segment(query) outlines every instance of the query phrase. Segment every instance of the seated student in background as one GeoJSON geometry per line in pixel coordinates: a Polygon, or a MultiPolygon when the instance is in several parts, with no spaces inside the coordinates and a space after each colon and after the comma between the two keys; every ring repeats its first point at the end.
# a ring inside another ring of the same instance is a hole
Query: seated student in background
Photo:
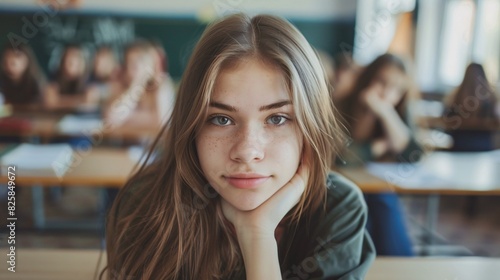
{"type": "Polygon", "coordinates": [[[42,100],[41,99],[45,81],[43,74],[31,49],[28,45],[24,44],[14,47],[10,44],[6,44],[0,56],[0,93],[3,97],[4,103],[16,106],[39,104],[42,100]]]}
{"type": "Polygon", "coordinates": [[[321,50],[317,50],[318,55],[330,85],[332,89],[331,93],[334,104],[341,104],[344,99],[352,92],[354,84],[361,69],[352,59],[351,55],[342,53],[333,58],[327,53],[321,50]]]}
{"type": "Polygon", "coordinates": [[[156,40],[150,40],[150,42],[155,50],[159,60],[159,64],[158,65],[161,72],[164,73],[168,74],[169,73],[168,64],[168,58],[167,54],[160,41],[156,40]]]}
{"type": "Polygon", "coordinates": [[[88,72],[89,66],[83,49],[77,45],[68,45],[65,49],[61,57],[58,69],[52,82],[47,87],[44,96],[45,105],[49,108],[75,109],[81,107],[93,108],[97,106],[99,99],[99,95],[93,88],[88,86],[88,72]]]}
{"type": "MultiPolygon", "coordinates": [[[[335,79],[336,71],[335,65],[333,59],[331,55],[324,51],[319,49],[315,49],[323,69],[328,82],[329,87],[332,87],[334,83],[335,79]]],[[[331,88],[330,91],[332,91],[331,88]]]]}
{"type": "Polygon", "coordinates": [[[494,149],[494,130],[479,127],[487,121],[494,123],[500,122],[500,117],[497,112],[497,108],[499,103],[497,94],[487,80],[484,69],[480,64],[472,63],[467,68],[462,83],[451,93],[444,100],[445,109],[443,114],[443,118],[447,125],[451,129],[447,131],[453,138],[453,145],[451,150],[456,151],[486,151],[494,149]]]}
{"type": "Polygon", "coordinates": [[[136,41],[127,46],[124,52],[124,64],[120,78],[112,87],[112,95],[105,111],[105,120],[114,126],[130,125],[139,126],[160,126],[167,118],[170,115],[175,97],[173,82],[168,75],[162,71],[160,56],[156,48],[150,43],[146,41],[136,41]]]}
{"type": "Polygon", "coordinates": [[[338,104],[344,100],[352,91],[358,76],[362,69],[352,58],[352,54],[343,52],[336,55],[333,59],[335,71],[332,85],[334,89],[333,94],[333,99],[335,104],[338,104]]]}
{"type": "Polygon", "coordinates": [[[99,98],[101,103],[108,99],[110,95],[111,87],[112,83],[116,82],[120,70],[120,66],[115,53],[113,49],[109,46],[104,45],[97,48],[94,57],[90,79],[90,83],[93,88],[99,93],[99,98]]]}
{"type": "Polygon", "coordinates": [[[270,279],[363,279],[375,256],[373,245],[365,229],[366,206],[359,190],[353,183],[330,171],[332,157],[342,145],[343,133],[332,107],[325,75],[313,50],[301,33],[287,21],[277,17],[266,15],[251,17],[240,14],[221,19],[207,27],[194,50],[184,73],[170,122],[164,125],[150,153],[155,155],[153,163],[141,167],[121,190],[109,214],[106,231],[107,266],[101,275],[108,279],[242,279],[253,280],[270,279]]]}
{"type": "MultiPolygon", "coordinates": [[[[352,91],[340,105],[339,108],[342,112],[353,141],[349,149],[361,162],[384,160],[398,161],[405,162],[418,160],[423,151],[413,137],[407,122],[406,114],[407,106],[410,96],[409,78],[406,66],[401,59],[391,54],[384,54],[376,59],[361,72],[352,91]]],[[[392,193],[365,195],[369,211],[368,229],[373,238],[378,254],[383,255],[391,255],[408,256],[413,255],[412,244],[406,230],[402,211],[397,195],[392,193]]],[[[355,160],[347,160],[347,164],[352,164],[355,160]]]]}
{"type": "MultiPolygon", "coordinates": [[[[124,54],[124,63],[121,74],[118,79],[111,83],[109,88],[111,95],[105,106],[104,116],[105,120],[113,127],[118,127],[127,125],[134,126],[160,127],[161,124],[166,121],[173,107],[175,96],[175,92],[172,80],[169,75],[165,70],[168,69],[166,58],[166,54],[160,44],[141,40],[137,40],[126,47],[124,54]]],[[[118,192],[115,188],[109,188],[106,192],[107,196],[104,207],[105,213],[110,208],[118,192]]]]}

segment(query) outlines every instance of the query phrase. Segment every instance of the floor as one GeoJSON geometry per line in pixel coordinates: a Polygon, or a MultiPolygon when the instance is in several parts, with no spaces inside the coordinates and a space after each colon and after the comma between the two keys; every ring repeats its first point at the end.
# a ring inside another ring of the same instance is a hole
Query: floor
{"type": "MultiPolygon", "coordinates": [[[[36,230],[33,225],[31,188],[19,186],[16,190],[16,242],[17,248],[35,247],[40,248],[100,248],[103,238],[103,231],[101,226],[103,218],[99,211],[100,207],[102,191],[98,189],[80,187],[66,188],[54,191],[48,188],[44,188],[45,206],[45,215],[48,223],[52,223],[57,220],[57,225],[70,229],[36,230]],[[81,229],[83,224],[88,229],[81,229]]],[[[494,257],[500,257],[500,196],[482,197],[471,198],[462,196],[440,196],[439,213],[436,228],[437,235],[435,239],[436,250],[429,251],[431,255],[468,255],[494,257]]],[[[421,248],[425,234],[426,205],[427,201],[425,196],[404,196],[401,200],[405,209],[410,233],[416,248],[421,248]]],[[[7,246],[7,234],[6,227],[2,227],[0,233],[1,247],[7,246]]],[[[0,194],[0,209],[7,209],[5,194],[0,194]]],[[[6,221],[8,211],[0,211],[0,219],[6,221]]]]}

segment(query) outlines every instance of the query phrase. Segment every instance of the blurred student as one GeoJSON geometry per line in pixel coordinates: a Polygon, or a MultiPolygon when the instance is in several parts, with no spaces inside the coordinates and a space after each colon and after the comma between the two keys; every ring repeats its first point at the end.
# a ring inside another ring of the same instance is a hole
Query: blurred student
{"type": "Polygon", "coordinates": [[[103,45],[97,48],[94,57],[90,79],[90,83],[93,88],[98,92],[100,101],[103,102],[110,96],[111,86],[112,83],[116,82],[120,69],[118,60],[114,51],[110,46],[103,45]]]}
{"type": "MultiPolygon", "coordinates": [[[[356,157],[364,162],[384,160],[407,162],[417,161],[422,154],[422,150],[413,137],[407,122],[406,112],[410,94],[410,85],[409,76],[405,65],[401,59],[391,54],[384,54],[376,59],[361,72],[352,91],[339,107],[345,119],[353,141],[350,150],[356,157]]],[[[365,195],[369,211],[369,220],[367,226],[379,255],[388,255],[409,256],[413,255],[412,244],[406,230],[402,211],[397,195],[393,193],[385,193],[373,195],[365,195]]],[[[354,161],[348,161],[349,165],[354,161]]]]}
{"type": "Polygon", "coordinates": [[[335,65],[334,61],[331,55],[330,55],[326,52],[322,50],[316,49],[317,54],[321,64],[327,80],[329,84],[329,87],[333,87],[333,86],[335,82],[335,76],[336,72],[335,65]]]}
{"type": "Polygon", "coordinates": [[[333,59],[334,66],[335,70],[333,80],[334,91],[333,92],[333,99],[335,103],[342,102],[352,91],[355,84],[357,78],[362,69],[352,58],[352,55],[349,53],[341,53],[336,55],[333,59]]]}
{"type": "Polygon", "coordinates": [[[149,42],[143,40],[134,42],[127,46],[124,52],[124,64],[121,77],[113,86],[111,99],[106,109],[105,116],[106,121],[114,126],[131,125],[140,126],[144,125],[149,126],[153,125],[159,127],[168,117],[172,109],[175,96],[173,83],[169,76],[162,71],[161,63],[159,54],[156,48],[149,42]]]}
{"type": "Polygon", "coordinates": [[[317,50],[317,53],[320,59],[328,81],[332,90],[331,92],[333,100],[335,104],[341,103],[352,91],[357,78],[362,67],[354,62],[350,54],[342,53],[332,57],[327,53],[321,50],[317,50]]]}
{"type": "Polygon", "coordinates": [[[456,151],[486,151],[494,149],[494,130],[478,127],[482,124],[486,122],[496,123],[500,122],[500,117],[497,113],[497,108],[499,104],[497,93],[492,88],[487,79],[482,65],[475,63],[471,63],[467,68],[462,83],[444,100],[445,108],[443,116],[444,120],[452,129],[447,131],[453,137],[453,145],[451,150],[456,151]]]}
{"type": "Polygon", "coordinates": [[[152,44],[153,50],[155,50],[158,57],[158,62],[159,71],[163,72],[164,73],[169,73],[168,62],[168,58],[167,54],[160,41],[156,40],[151,40],[150,43],[152,44]]]}
{"type": "MultiPolygon", "coordinates": [[[[171,113],[173,107],[175,96],[175,92],[172,80],[166,70],[166,55],[161,45],[142,40],[137,40],[126,47],[124,54],[124,63],[120,77],[116,81],[112,83],[110,88],[111,96],[106,106],[104,114],[105,120],[112,127],[131,126],[140,127],[138,126],[156,127],[159,129],[162,124],[166,122],[171,113]]],[[[105,213],[110,208],[118,192],[115,188],[109,188],[106,192],[107,196],[104,207],[105,213]]]]}
{"type": "Polygon", "coordinates": [[[89,66],[83,48],[77,45],[68,45],[65,49],[62,55],[58,69],[52,82],[47,86],[44,98],[45,104],[48,108],[54,108],[75,109],[79,107],[95,107],[100,99],[97,92],[88,86],[88,74],[89,66]]]}
{"type": "Polygon", "coordinates": [[[40,102],[44,85],[45,79],[34,54],[29,46],[25,44],[21,44],[15,48],[10,44],[6,44],[2,52],[0,58],[1,62],[0,75],[0,94],[3,95],[3,100],[5,104],[18,105],[32,105],[40,102]]]}
{"type": "MultiPolygon", "coordinates": [[[[3,111],[5,107],[2,106],[5,104],[12,105],[15,111],[20,108],[36,106],[41,103],[41,98],[45,80],[44,76],[31,49],[28,45],[24,44],[14,47],[10,44],[6,44],[0,54],[0,131],[6,130],[21,131],[30,128],[30,122],[24,119],[10,118],[1,118],[4,112],[8,115],[8,110],[3,111]]],[[[0,135],[0,143],[15,143],[21,141],[23,137],[12,135],[0,135]]]]}

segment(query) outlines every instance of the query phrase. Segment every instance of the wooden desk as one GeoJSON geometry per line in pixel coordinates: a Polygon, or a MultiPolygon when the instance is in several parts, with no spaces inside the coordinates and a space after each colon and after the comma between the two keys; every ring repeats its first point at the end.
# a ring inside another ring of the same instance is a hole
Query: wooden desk
{"type": "MultiPolygon", "coordinates": [[[[396,258],[378,257],[373,264],[367,275],[366,280],[484,280],[491,280],[498,279],[498,270],[500,266],[500,259],[476,258],[396,258]]],[[[91,249],[87,250],[71,249],[17,249],[16,254],[16,273],[8,272],[5,263],[0,273],[0,279],[30,279],[65,280],[69,279],[76,280],[89,280],[93,279],[96,269],[100,272],[104,266],[106,259],[104,252],[98,269],[99,250],[91,249]]]]}
{"type": "MultiPolygon", "coordinates": [[[[121,188],[131,174],[136,163],[129,155],[127,150],[123,149],[101,148],[93,148],[88,154],[84,153],[75,152],[75,160],[70,168],[62,178],[52,177],[30,177],[22,175],[22,167],[18,167],[16,174],[16,185],[23,186],[30,186],[34,185],[43,186],[69,186],[74,185],[92,187],[112,187],[121,188]]],[[[1,176],[0,182],[7,182],[7,177],[1,176]]]]}
{"type": "Polygon", "coordinates": [[[418,119],[418,121],[421,126],[441,129],[446,130],[454,130],[458,129],[465,130],[485,131],[500,132],[500,121],[492,119],[490,120],[480,120],[474,119],[460,118],[458,122],[456,118],[451,118],[447,119],[442,117],[426,117],[418,119]]]}
{"type": "Polygon", "coordinates": [[[500,266],[500,259],[472,257],[452,258],[404,258],[378,257],[367,275],[366,280],[458,280],[491,280],[498,279],[498,273],[500,266]]]}
{"type": "Polygon", "coordinates": [[[30,124],[28,129],[14,130],[8,131],[6,130],[0,131],[0,135],[5,136],[17,136],[26,138],[31,137],[38,137],[44,140],[50,139],[56,137],[82,136],[93,137],[95,140],[103,137],[110,138],[116,138],[135,139],[147,137],[148,138],[155,138],[161,128],[149,125],[111,127],[107,127],[94,131],[90,131],[91,135],[84,133],[80,134],[66,133],[60,130],[58,126],[59,122],[64,116],[59,114],[41,114],[30,114],[14,115],[13,117],[19,120],[25,120],[30,124]]]}
{"type": "Polygon", "coordinates": [[[355,183],[359,186],[363,193],[375,193],[394,192],[400,194],[411,194],[428,195],[432,194],[447,195],[500,195],[500,184],[498,188],[484,189],[476,189],[471,186],[471,188],[454,188],[453,186],[437,188],[406,188],[400,187],[371,174],[364,168],[343,168],[336,170],[341,174],[355,183]]]}
{"type": "MultiPolygon", "coordinates": [[[[34,221],[35,227],[41,229],[46,228],[45,212],[43,187],[56,186],[71,186],[96,187],[100,188],[105,187],[110,187],[121,188],[127,180],[136,166],[136,162],[129,155],[128,150],[124,149],[98,148],[93,148],[87,153],[74,151],[74,161],[62,178],[54,177],[43,177],[23,176],[22,167],[17,167],[15,182],[17,187],[31,187],[33,208],[32,212],[34,221]]],[[[7,183],[8,179],[4,173],[0,178],[0,183],[7,183]]]]}
{"type": "Polygon", "coordinates": [[[398,187],[394,186],[383,180],[371,174],[363,167],[358,167],[354,168],[341,168],[336,170],[336,171],[352,181],[365,193],[375,193],[394,192],[398,191],[398,187]]]}
{"type": "MultiPolygon", "coordinates": [[[[429,188],[425,186],[414,188],[402,187],[392,184],[385,180],[370,174],[364,167],[352,168],[341,168],[337,171],[354,182],[366,193],[395,192],[405,194],[435,194],[458,195],[500,195],[500,173],[495,166],[481,166],[481,158],[476,161],[464,154],[440,152],[435,154],[434,158],[426,159],[420,165],[427,165],[433,169],[443,168],[444,176],[460,176],[474,178],[479,182],[487,182],[486,186],[470,185],[437,187],[429,188]]],[[[75,152],[78,159],[72,167],[61,179],[54,177],[33,177],[17,176],[16,183],[20,185],[34,185],[49,186],[60,185],[64,186],[77,185],[83,185],[91,187],[105,186],[110,187],[121,187],[126,181],[135,165],[135,161],[130,157],[127,149],[99,148],[93,148],[88,154],[75,152]]],[[[7,177],[1,176],[0,182],[7,182],[7,177]]],[[[500,166],[500,160],[497,165],[500,166]]]]}
{"type": "MultiPolygon", "coordinates": [[[[419,194],[427,196],[426,222],[428,246],[433,244],[433,231],[437,228],[439,207],[439,195],[500,195],[500,151],[484,153],[462,153],[436,152],[424,158],[418,163],[412,165],[398,164],[379,165],[380,169],[376,171],[382,178],[377,177],[368,172],[367,168],[342,168],[339,172],[356,183],[365,193],[390,192],[401,194],[419,194]]],[[[421,254],[430,254],[430,247],[425,245],[421,254]]]]}
{"type": "Polygon", "coordinates": [[[390,192],[395,192],[403,194],[419,194],[466,195],[500,195],[500,151],[493,152],[463,153],[441,152],[436,152],[427,156],[418,163],[411,166],[402,167],[401,170],[388,169],[384,179],[378,177],[369,173],[365,167],[355,168],[341,168],[337,171],[357,184],[365,193],[390,192]],[[420,185],[404,187],[405,181],[415,180],[419,176],[429,176],[428,180],[420,180],[420,185]],[[400,185],[393,182],[400,182],[400,185]]]}

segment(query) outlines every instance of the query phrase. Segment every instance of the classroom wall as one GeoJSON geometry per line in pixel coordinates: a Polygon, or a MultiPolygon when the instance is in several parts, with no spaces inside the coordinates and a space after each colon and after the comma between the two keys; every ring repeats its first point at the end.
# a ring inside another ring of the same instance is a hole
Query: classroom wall
{"type": "MultiPolygon", "coordinates": [[[[207,17],[185,14],[167,15],[140,13],[127,13],[116,10],[112,14],[102,11],[86,9],[65,11],[55,11],[48,8],[32,7],[26,4],[23,9],[19,5],[9,6],[2,2],[0,6],[0,46],[22,42],[28,42],[33,48],[43,69],[50,75],[56,68],[64,46],[69,43],[78,43],[84,45],[88,52],[90,57],[96,46],[103,44],[114,46],[117,50],[121,50],[122,46],[136,38],[154,39],[162,43],[169,57],[169,66],[171,74],[175,79],[180,79],[192,49],[207,24],[207,17]]],[[[354,17],[313,18],[288,16],[287,18],[299,28],[314,47],[322,49],[331,54],[339,52],[342,45],[352,45],[354,40],[354,17]]],[[[158,4],[171,1],[147,0],[158,4]]],[[[89,5],[97,1],[83,1],[89,5]]],[[[114,0],[108,2],[118,2],[114,0]]],[[[240,0],[230,0],[234,2],[240,0]]],[[[27,1],[21,0],[20,3],[27,1]]]]}
{"type": "MultiPolygon", "coordinates": [[[[356,0],[244,0],[192,0],[188,1],[182,0],[143,0],[139,1],[109,0],[104,1],[100,0],[83,0],[79,7],[80,10],[97,11],[107,11],[125,13],[139,13],[161,15],[189,16],[209,13],[210,10],[220,13],[229,12],[236,10],[252,13],[268,13],[277,14],[288,17],[303,18],[325,19],[338,18],[353,18],[356,12],[356,0]]],[[[39,7],[49,1],[55,1],[62,4],[68,2],[68,0],[2,0],[0,5],[21,8],[30,8],[39,7]]]]}

